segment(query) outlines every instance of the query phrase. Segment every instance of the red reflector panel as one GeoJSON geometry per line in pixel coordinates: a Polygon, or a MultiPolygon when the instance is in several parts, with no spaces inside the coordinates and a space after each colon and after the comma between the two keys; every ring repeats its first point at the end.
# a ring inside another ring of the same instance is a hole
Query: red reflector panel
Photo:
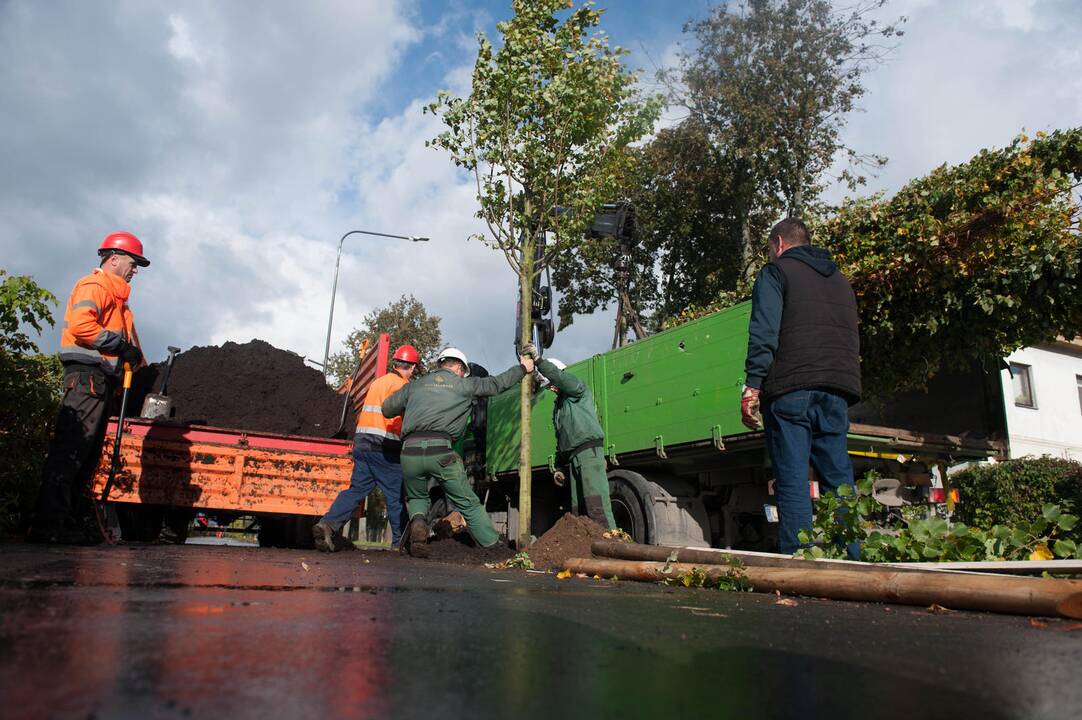
{"type": "Polygon", "coordinates": [[[942,503],[946,502],[946,491],[942,488],[929,488],[929,501],[933,503],[942,503]]]}

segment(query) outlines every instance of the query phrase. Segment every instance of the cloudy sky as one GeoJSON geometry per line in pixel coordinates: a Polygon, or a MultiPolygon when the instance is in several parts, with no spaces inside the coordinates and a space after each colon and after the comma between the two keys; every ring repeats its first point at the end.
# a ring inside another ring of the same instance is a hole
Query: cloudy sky
{"type": "MultiPolygon", "coordinates": [[[[150,0],[0,1],[0,267],[13,274],[29,274],[64,301],[75,280],[96,265],[95,248],[107,232],[124,228],[141,236],[153,265],[135,278],[132,304],[147,356],[162,359],[166,345],[193,346],[258,338],[317,360],[322,358],[337,241],[349,229],[432,237],[423,245],[356,235],[346,240],[335,313],[334,350],[365,313],[410,291],[443,320],[444,337],[492,369],[511,364],[515,284],[502,255],[465,238],[477,229],[473,185],[443,154],[424,145],[440,128],[420,108],[442,88],[465,89],[476,48],[474,36],[510,14],[510,0],[165,2],[150,0]]],[[[1082,124],[1082,4],[1072,0],[893,0],[889,14],[910,16],[901,45],[890,61],[868,76],[864,112],[852,116],[846,139],[855,149],[887,155],[891,162],[871,187],[889,192],[941,163],[964,161],[981,147],[1006,144],[1019,132],[1082,124]]],[[[704,15],[707,0],[612,0],[603,22],[614,43],[633,49],[630,64],[650,74],[674,54],[684,21],[704,15]]],[[[600,313],[559,334],[551,353],[572,361],[607,348],[611,338],[611,313],[600,313]]],[[[42,350],[56,349],[58,331],[42,336],[42,350]]]]}

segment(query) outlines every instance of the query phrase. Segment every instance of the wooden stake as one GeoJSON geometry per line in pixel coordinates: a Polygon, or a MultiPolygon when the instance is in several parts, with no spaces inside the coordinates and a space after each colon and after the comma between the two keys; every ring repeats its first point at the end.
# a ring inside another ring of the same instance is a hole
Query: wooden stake
{"type": "MultiPolygon", "coordinates": [[[[738,571],[751,582],[755,592],[794,594],[834,599],[927,606],[935,604],[950,608],[1027,615],[1037,615],[1082,619],[1082,581],[937,572],[907,571],[874,568],[858,570],[836,568],[816,569],[800,569],[769,567],[746,567],[738,571]]],[[[732,570],[728,566],[673,562],[669,563],[583,558],[571,558],[564,567],[572,572],[643,581],[662,581],[686,575],[696,568],[706,572],[707,582],[716,584],[732,570]]]]}

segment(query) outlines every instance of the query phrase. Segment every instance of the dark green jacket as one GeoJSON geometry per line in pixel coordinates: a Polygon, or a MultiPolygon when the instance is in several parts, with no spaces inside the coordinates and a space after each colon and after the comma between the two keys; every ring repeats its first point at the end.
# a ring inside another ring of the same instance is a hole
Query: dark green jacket
{"type": "Polygon", "coordinates": [[[511,388],[525,376],[525,369],[520,365],[516,365],[497,376],[461,378],[450,370],[440,369],[416,379],[405,385],[385,400],[381,408],[386,418],[403,415],[402,436],[405,441],[412,432],[432,432],[447,433],[453,438],[459,438],[464,432],[474,398],[492,396],[511,388]]]}
{"type": "Polygon", "coordinates": [[[596,442],[599,446],[603,444],[604,432],[598,419],[592,391],[583,381],[569,372],[560,370],[548,360],[542,358],[538,363],[538,369],[552,384],[559,392],[554,406],[553,421],[556,433],[558,461],[562,463],[569,461],[572,451],[588,443],[596,442]]]}

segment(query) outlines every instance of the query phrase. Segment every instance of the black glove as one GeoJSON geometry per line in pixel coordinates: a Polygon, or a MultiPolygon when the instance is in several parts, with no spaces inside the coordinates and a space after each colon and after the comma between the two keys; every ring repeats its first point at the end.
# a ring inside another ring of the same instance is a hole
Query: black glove
{"type": "Polygon", "coordinates": [[[139,347],[126,341],[123,341],[117,352],[119,358],[121,362],[130,364],[134,369],[140,366],[143,361],[143,355],[139,347]]]}

